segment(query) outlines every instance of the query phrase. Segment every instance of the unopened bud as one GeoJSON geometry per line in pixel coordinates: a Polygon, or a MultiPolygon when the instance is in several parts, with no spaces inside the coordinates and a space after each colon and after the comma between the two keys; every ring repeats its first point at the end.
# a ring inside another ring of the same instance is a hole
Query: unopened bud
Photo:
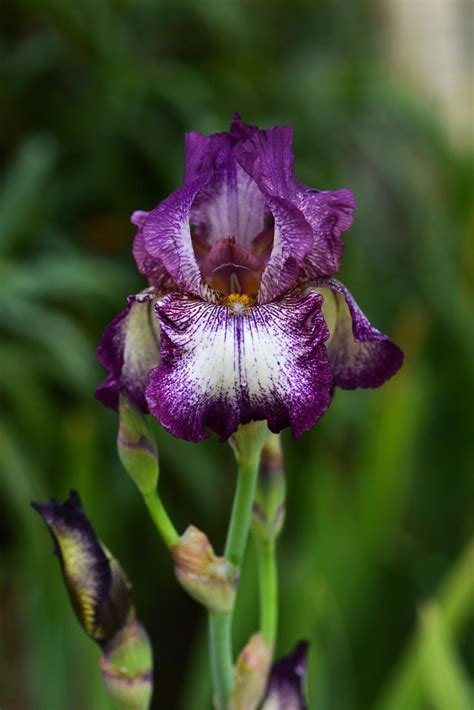
{"type": "Polygon", "coordinates": [[[120,421],[117,441],[119,457],[124,467],[143,495],[156,489],[159,474],[158,455],[155,441],[145,417],[141,411],[126,394],[121,394],[119,410],[120,414],[120,421]]]}
{"type": "Polygon", "coordinates": [[[39,513],[48,527],[55,543],[55,552],[59,558],[64,579],[73,607],[80,622],[87,634],[95,641],[102,644],[108,641],[135,616],[131,594],[131,586],[120,564],[110,553],[96,536],[83,510],[79,496],[76,492],[72,491],[68,499],[62,504],[52,501],[44,504],[34,503],[33,506],[39,513]]]}
{"type": "Polygon", "coordinates": [[[190,596],[203,605],[211,612],[218,614],[232,611],[239,579],[239,571],[237,567],[224,557],[216,556],[212,547],[206,535],[193,526],[189,526],[181,537],[179,543],[171,548],[171,552],[174,562],[176,575],[180,583],[190,596]]]}
{"type": "Polygon", "coordinates": [[[103,652],[101,659],[101,668],[110,696],[121,710],[147,710],[152,691],[152,652],[146,633],[137,621],[129,581],[120,564],[97,537],[84,511],[78,494],[72,490],[68,499],[61,504],[53,500],[45,504],[33,503],[34,507],[44,520],[54,540],[55,552],[59,558],[64,579],[72,604],[80,623],[90,638],[99,644],[103,652]]]}
{"type": "Polygon", "coordinates": [[[239,426],[237,430],[228,441],[234,451],[235,457],[239,465],[243,465],[255,462],[257,462],[268,432],[266,421],[255,421],[239,426]]]}
{"type": "Polygon", "coordinates": [[[251,638],[238,657],[234,669],[234,687],[227,710],[254,710],[258,708],[266,689],[272,656],[272,649],[264,640],[260,633],[256,633],[251,638]]]}
{"type": "Polygon", "coordinates": [[[100,659],[101,670],[106,687],[111,698],[120,710],[146,710],[149,706],[153,688],[152,672],[153,662],[151,646],[147,635],[144,629],[138,622],[134,621],[119,632],[108,645],[104,647],[104,652],[100,659]]]}
{"type": "Polygon", "coordinates": [[[252,514],[252,531],[259,540],[266,543],[273,543],[280,533],[284,522],[286,503],[286,484],[284,472],[284,462],[280,438],[278,434],[269,433],[261,454],[258,479],[252,514]]]}

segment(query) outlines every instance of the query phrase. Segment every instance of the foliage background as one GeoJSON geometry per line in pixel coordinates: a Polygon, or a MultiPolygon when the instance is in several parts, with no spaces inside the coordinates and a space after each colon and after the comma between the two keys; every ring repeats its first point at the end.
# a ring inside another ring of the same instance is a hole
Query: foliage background
{"type": "MultiPolygon", "coordinates": [[[[30,499],[64,498],[71,487],[78,489],[97,531],[123,563],[133,581],[139,613],[153,637],[156,665],[155,707],[199,710],[211,707],[204,614],[176,587],[169,561],[132,486],[121,469],[115,450],[116,417],[92,399],[103,373],[93,351],[105,324],[123,307],[126,295],[144,287],[132,264],[130,212],[150,208],[179,184],[182,170],[182,135],[185,130],[223,131],[235,110],[257,125],[293,124],[299,178],[323,189],[350,187],[358,198],[357,218],[349,235],[341,275],[373,322],[403,346],[407,362],[402,372],[380,391],[337,392],[333,406],[315,430],[296,443],[285,435],[289,488],[287,525],[281,543],[281,620],[278,653],[286,653],[300,637],[311,640],[310,675],[311,707],[320,710],[467,710],[473,707],[474,640],[473,607],[474,593],[473,332],[472,151],[453,142],[433,102],[390,69],[381,3],[309,1],[132,0],[20,0],[3,8],[0,148],[5,167],[0,200],[0,547],[0,703],[3,710],[109,709],[96,666],[97,654],[72,615],[45,529],[29,506],[30,499]]],[[[230,449],[213,441],[191,446],[158,432],[162,466],[161,491],[180,530],[191,522],[206,530],[219,549],[235,481],[230,449]]],[[[240,647],[256,624],[253,550],[250,545],[239,603],[237,642],[240,647]]]]}

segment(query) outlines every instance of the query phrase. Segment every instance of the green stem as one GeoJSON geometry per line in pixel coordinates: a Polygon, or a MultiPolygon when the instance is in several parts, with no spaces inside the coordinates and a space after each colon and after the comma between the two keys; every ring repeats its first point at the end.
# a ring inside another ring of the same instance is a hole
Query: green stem
{"type": "Polygon", "coordinates": [[[240,566],[248,538],[252,508],[255,492],[258,473],[258,461],[240,465],[238,469],[238,476],[237,485],[225,547],[224,556],[238,566],[240,566]]]}
{"type": "Polygon", "coordinates": [[[276,547],[274,542],[267,542],[256,539],[257,558],[259,582],[260,610],[260,626],[263,637],[269,646],[273,647],[276,641],[278,613],[278,595],[276,553],[276,547]]]}
{"type": "Polygon", "coordinates": [[[179,543],[180,538],[160,499],[156,489],[151,492],[142,495],[146,505],[158,531],[167,547],[171,547],[179,543]]]}
{"type": "Polygon", "coordinates": [[[227,706],[228,699],[232,691],[233,681],[233,661],[231,633],[231,626],[228,622],[229,615],[217,614],[209,613],[209,643],[213,683],[219,710],[224,710],[227,706]]]}
{"type": "MultiPolygon", "coordinates": [[[[241,564],[249,533],[252,506],[254,498],[258,471],[258,458],[254,461],[239,464],[237,484],[225,548],[224,556],[238,566],[241,564]]],[[[233,663],[232,628],[233,612],[219,615],[210,614],[210,641],[213,682],[217,697],[217,707],[221,710],[225,710],[232,690],[233,680],[233,663]]]]}

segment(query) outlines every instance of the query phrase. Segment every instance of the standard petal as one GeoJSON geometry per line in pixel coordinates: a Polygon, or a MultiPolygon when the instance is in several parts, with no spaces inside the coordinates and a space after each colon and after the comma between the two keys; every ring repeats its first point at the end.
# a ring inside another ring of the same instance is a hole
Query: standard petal
{"type": "Polygon", "coordinates": [[[173,280],[165,268],[163,262],[157,257],[151,256],[146,250],[143,232],[143,225],[148,217],[150,212],[136,211],[131,215],[131,222],[138,227],[138,231],[134,239],[132,250],[137,267],[141,274],[147,277],[151,285],[160,290],[171,290],[173,287],[173,280]]]}
{"type": "Polygon", "coordinates": [[[205,234],[210,244],[222,238],[234,237],[239,244],[249,248],[253,240],[263,229],[265,213],[265,198],[255,182],[235,161],[231,155],[222,169],[215,171],[213,179],[203,191],[197,195],[192,207],[190,217],[191,223],[195,226],[198,233],[205,234]]]}
{"type": "Polygon", "coordinates": [[[399,347],[388,339],[385,335],[372,326],[345,286],[333,278],[317,281],[317,290],[324,298],[323,310],[331,335],[326,345],[334,379],[334,384],[344,389],[376,387],[381,385],[399,370],[403,362],[403,354],[399,347]]]}
{"type": "Polygon", "coordinates": [[[212,176],[212,171],[202,173],[185,184],[160,203],[149,215],[143,225],[143,232],[145,249],[153,257],[160,259],[171,276],[181,288],[197,295],[205,296],[210,291],[204,283],[197,263],[192,244],[190,224],[190,210],[196,196],[207,184],[212,176]]]}
{"type": "Polygon", "coordinates": [[[118,409],[120,391],[125,391],[144,412],[148,411],[144,393],[149,371],[157,366],[160,360],[159,345],[159,324],[153,309],[157,297],[155,290],[151,289],[136,296],[130,296],[128,306],[108,326],[101,339],[97,352],[100,361],[110,372],[103,384],[96,391],[96,396],[105,406],[118,409]]]}
{"type": "Polygon", "coordinates": [[[265,198],[267,207],[272,213],[275,223],[273,248],[266,268],[262,275],[259,302],[264,303],[283,293],[294,284],[298,277],[303,261],[313,246],[314,239],[311,227],[298,207],[297,200],[297,184],[294,178],[292,144],[293,133],[291,128],[278,127],[256,132],[251,138],[236,146],[235,151],[236,160],[255,182],[265,198]]]}
{"type": "Polygon", "coordinates": [[[53,500],[46,504],[33,503],[33,506],[41,516],[48,527],[55,543],[55,551],[60,560],[64,579],[75,611],[81,624],[90,637],[102,644],[110,640],[134,615],[130,585],[120,565],[110,554],[97,538],[83,510],[79,496],[75,491],[71,491],[69,498],[62,505],[53,500]]]}
{"type": "Polygon", "coordinates": [[[271,674],[265,698],[260,710],[303,710],[307,707],[304,696],[304,690],[306,670],[306,659],[308,648],[308,642],[300,642],[295,648],[292,653],[274,664],[271,674]]]}
{"type": "Polygon", "coordinates": [[[349,189],[342,189],[330,192],[322,192],[300,185],[296,201],[299,208],[311,226],[313,233],[313,245],[304,262],[304,269],[309,278],[313,279],[323,276],[331,276],[339,270],[344,245],[340,237],[342,233],[349,229],[352,224],[355,207],[355,197],[349,189]]]}
{"type": "Polygon", "coordinates": [[[313,292],[304,295],[294,291],[278,301],[260,306],[246,308],[240,303],[230,306],[212,304],[180,294],[169,294],[156,307],[161,325],[162,364],[150,374],[146,395],[150,411],[167,430],[177,437],[197,441],[207,438],[210,430],[216,431],[224,441],[242,424],[254,420],[268,420],[269,429],[276,432],[289,425],[298,437],[318,420],[330,403],[331,374],[324,345],[328,332],[321,311],[321,297],[313,292]]]}
{"type": "Polygon", "coordinates": [[[302,263],[313,242],[311,229],[301,212],[286,200],[278,198],[268,198],[267,205],[274,217],[274,237],[272,250],[266,267],[262,274],[258,299],[260,303],[266,303],[281,295],[294,285],[300,274],[302,263]]]}

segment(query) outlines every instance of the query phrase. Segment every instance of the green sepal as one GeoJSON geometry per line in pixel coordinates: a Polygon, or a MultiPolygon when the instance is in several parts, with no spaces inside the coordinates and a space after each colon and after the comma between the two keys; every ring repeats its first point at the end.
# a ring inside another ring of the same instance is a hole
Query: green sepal
{"type": "Polygon", "coordinates": [[[105,684],[109,695],[119,710],[147,710],[150,704],[153,688],[153,681],[152,677],[153,663],[152,648],[147,634],[143,627],[135,620],[118,632],[112,641],[103,648],[104,652],[100,659],[100,665],[105,684]]]}
{"type": "Polygon", "coordinates": [[[275,542],[282,529],[285,517],[286,499],[286,482],[284,470],[284,464],[280,438],[278,434],[269,433],[261,454],[259,472],[252,515],[252,531],[255,537],[264,543],[271,543],[275,542]]]}
{"type": "Polygon", "coordinates": [[[141,411],[130,399],[127,395],[121,393],[119,407],[120,421],[117,442],[119,457],[124,467],[143,495],[156,489],[159,473],[158,453],[155,440],[145,417],[141,411]]]}

